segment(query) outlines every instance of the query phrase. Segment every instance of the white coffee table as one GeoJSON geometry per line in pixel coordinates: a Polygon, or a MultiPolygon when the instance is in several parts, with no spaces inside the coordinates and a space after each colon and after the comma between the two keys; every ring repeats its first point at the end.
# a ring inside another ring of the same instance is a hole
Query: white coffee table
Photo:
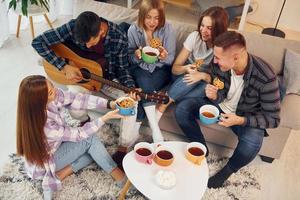
{"type": "Polygon", "coordinates": [[[193,200],[199,200],[203,195],[207,187],[209,173],[207,164],[206,159],[203,160],[201,165],[196,165],[192,163],[186,159],[184,154],[187,143],[185,142],[171,141],[173,142],[163,142],[175,155],[174,161],[171,165],[167,167],[163,167],[158,165],[154,162],[150,165],[145,164],[141,163],[136,160],[134,155],[134,151],[129,152],[125,157],[123,161],[123,167],[126,174],[128,178],[128,180],[121,193],[119,199],[124,199],[127,192],[132,183],[140,192],[148,198],[152,200],[156,200],[163,199],[165,200],[170,199],[174,200],[176,199],[180,200],[184,199],[193,200]],[[172,170],[176,175],[176,184],[173,188],[168,190],[162,189],[156,184],[155,179],[155,175],[160,169],[172,170]]]}

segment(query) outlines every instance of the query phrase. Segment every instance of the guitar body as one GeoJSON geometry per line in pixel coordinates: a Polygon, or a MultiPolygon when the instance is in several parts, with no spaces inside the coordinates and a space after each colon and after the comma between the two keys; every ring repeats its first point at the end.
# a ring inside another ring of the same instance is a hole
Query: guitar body
{"type": "MultiPolygon", "coordinates": [[[[55,53],[58,56],[67,60],[69,60],[70,65],[77,67],[80,69],[85,68],[83,69],[88,69],[89,72],[97,75],[102,77],[103,74],[101,66],[96,62],[92,60],[86,59],[79,56],[63,44],[55,44],[57,45],[52,45],[51,48],[55,53]]],[[[89,90],[94,92],[99,91],[102,85],[101,82],[94,80],[91,79],[88,81],[73,82],[69,80],[67,80],[65,75],[64,72],[59,70],[54,66],[49,63],[45,60],[43,62],[44,69],[49,78],[58,83],[66,85],[79,85],[89,90]]]]}

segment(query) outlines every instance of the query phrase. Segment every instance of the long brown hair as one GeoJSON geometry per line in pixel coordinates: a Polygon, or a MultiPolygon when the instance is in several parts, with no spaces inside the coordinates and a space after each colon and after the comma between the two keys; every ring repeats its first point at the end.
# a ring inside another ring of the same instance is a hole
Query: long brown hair
{"type": "Polygon", "coordinates": [[[144,21],[145,21],[146,16],[149,11],[153,9],[157,9],[159,14],[159,22],[157,28],[158,29],[164,26],[165,24],[166,19],[165,18],[164,4],[163,3],[161,0],[143,0],[140,5],[139,9],[138,18],[138,26],[145,29],[144,21]]]}
{"type": "Polygon", "coordinates": [[[48,98],[48,89],[46,79],[45,77],[38,75],[32,75],[24,78],[20,84],[19,88],[17,114],[17,125],[16,129],[17,139],[17,154],[25,157],[26,160],[31,163],[42,167],[44,162],[49,161],[48,146],[44,132],[44,126],[46,122],[47,116],[46,109],[48,98]]]}
{"type": "Polygon", "coordinates": [[[197,29],[201,37],[200,27],[202,23],[203,18],[206,17],[210,17],[212,21],[212,29],[211,34],[212,42],[214,42],[214,39],[219,35],[227,31],[229,24],[229,17],[227,12],[224,8],[216,6],[209,8],[202,13],[198,21],[198,25],[197,29]]]}

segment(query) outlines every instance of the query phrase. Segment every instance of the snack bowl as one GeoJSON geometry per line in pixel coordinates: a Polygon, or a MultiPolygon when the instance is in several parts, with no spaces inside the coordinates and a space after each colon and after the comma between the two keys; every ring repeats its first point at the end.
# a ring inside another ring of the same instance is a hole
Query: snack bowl
{"type": "Polygon", "coordinates": [[[176,175],[173,171],[169,170],[159,170],[155,175],[155,181],[158,186],[163,189],[172,189],[176,184],[176,175]]]}

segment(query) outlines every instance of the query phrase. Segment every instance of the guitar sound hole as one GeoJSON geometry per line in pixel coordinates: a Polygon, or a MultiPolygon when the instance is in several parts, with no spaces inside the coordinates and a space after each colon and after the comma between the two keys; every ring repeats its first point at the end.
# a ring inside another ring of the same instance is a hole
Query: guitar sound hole
{"type": "Polygon", "coordinates": [[[78,83],[84,83],[89,82],[89,81],[91,77],[91,73],[85,68],[81,68],[80,71],[83,77],[83,79],[78,83]]]}

